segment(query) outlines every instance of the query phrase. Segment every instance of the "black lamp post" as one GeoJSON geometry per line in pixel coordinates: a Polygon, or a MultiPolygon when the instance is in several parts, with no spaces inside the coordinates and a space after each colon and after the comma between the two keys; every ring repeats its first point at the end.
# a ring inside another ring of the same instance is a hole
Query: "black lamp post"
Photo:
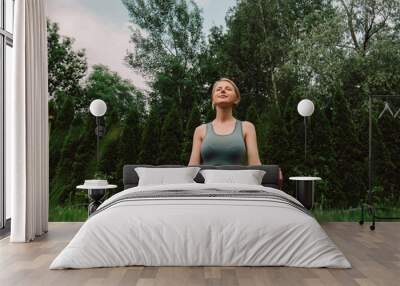
{"type": "Polygon", "coordinates": [[[96,127],[95,132],[97,139],[97,166],[99,163],[100,158],[99,149],[99,145],[100,137],[104,136],[105,132],[105,127],[100,125],[100,117],[104,116],[107,110],[107,106],[105,102],[102,100],[98,99],[91,101],[90,108],[90,113],[94,116],[96,117],[96,127]]]}

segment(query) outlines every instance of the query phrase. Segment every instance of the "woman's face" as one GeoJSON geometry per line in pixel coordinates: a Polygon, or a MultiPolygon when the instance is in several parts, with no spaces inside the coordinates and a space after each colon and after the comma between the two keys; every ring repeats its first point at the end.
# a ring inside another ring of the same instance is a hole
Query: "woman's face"
{"type": "Polygon", "coordinates": [[[219,81],[221,82],[217,82],[214,91],[212,98],[214,105],[217,106],[223,107],[232,106],[233,104],[237,104],[239,101],[238,97],[233,86],[230,82],[224,81],[219,81]]]}

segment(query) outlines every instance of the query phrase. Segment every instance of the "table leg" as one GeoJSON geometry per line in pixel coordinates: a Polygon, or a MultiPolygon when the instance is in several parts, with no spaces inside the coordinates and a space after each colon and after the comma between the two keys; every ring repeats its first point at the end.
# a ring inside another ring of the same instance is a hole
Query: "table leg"
{"type": "Polygon", "coordinates": [[[306,208],[310,210],[313,206],[314,200],[314,181],[296,181],[296,197],[306,208]]]}
{"type": "Polygon", "coordinates": [[[97,208],[101,205],[102,202],[101,201],[105,195],[106,191],[105,189],[89,189],[88,191],[88,195],[91,200],[91,202],[88,207],[88,216],[89,216],[94,212],[95,212],[97,208]]]}

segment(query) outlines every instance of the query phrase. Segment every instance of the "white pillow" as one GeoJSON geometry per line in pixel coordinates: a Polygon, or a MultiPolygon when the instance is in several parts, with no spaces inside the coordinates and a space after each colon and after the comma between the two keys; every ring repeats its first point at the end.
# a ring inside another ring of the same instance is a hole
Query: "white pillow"
{"type": "Polygon", "coordinates": [[[139,179],[138,186],[156,185],[173,184],[195,183],[194,179],[201,168],[197,167],[190,167],[168,168],[154,168],[138,167],[134,169],[138,175],[139,179]]]}
{"type": "Polygon", "coordinates": [[[262,170],[222,170],[208,169],[206,170],[201,170],[200,172],[204,178],[206,183],[233,183],[244,184],[257,185],[261,185],[263,177],[266,172],[262,170]]]}

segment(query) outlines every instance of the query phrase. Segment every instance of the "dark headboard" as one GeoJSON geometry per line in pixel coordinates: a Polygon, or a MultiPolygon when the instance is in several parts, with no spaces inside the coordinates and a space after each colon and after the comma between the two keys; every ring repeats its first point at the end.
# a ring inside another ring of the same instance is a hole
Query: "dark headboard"
{"type": "MultiPolygon", "coordinates": [[[[278,165],[264,165],[250,166],[228,165],[213,166],[209,165],[197,165],[202,169],[216,169],[235,170],[239,170],[254,169],[267,171],[263,178],[262,183],[263,186],[275,188],[280,189],[282,188],[283,178],[281,170],[278,165]]],[[[137,174],[134,169],[137,167],[147,167],[152,168],[156,167],[160,168],[167,167],[188,167],[181,165],[160,165],[156,166],[152,165],[125,165],[123,168],[123,179],[124,189],[135,187],[138,185],[139,178],[137,174]]],[[[193,179],[198,183],[204,183],[204,179],[200,173],[193,179]]]]}

